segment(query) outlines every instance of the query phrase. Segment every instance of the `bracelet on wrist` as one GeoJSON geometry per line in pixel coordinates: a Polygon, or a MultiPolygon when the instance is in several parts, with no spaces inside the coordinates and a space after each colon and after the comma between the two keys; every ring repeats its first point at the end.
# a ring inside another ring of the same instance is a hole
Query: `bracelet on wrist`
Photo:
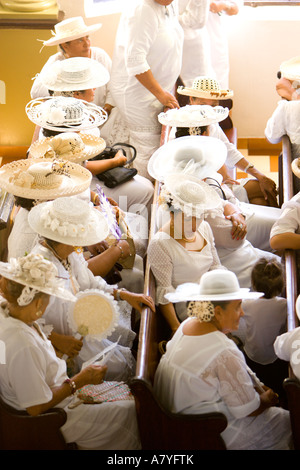
{"type": "Polygon", "coordinates": [[[118,244],[120,242],[117,242],[114,246],[118,247],[119,248],[121,252],[121,256],[125,255],[124,254],[122,247],[118,244]]]}
{"type": "Polygon", "coordinates": [[[242,170],[246,173],[247,173],[249,169],[254,168],[254,165],[250,163],[244,168],[246,169],[242,170]]]}
{"type": "Polygon", "coordinates": [[[99,197],[97,193],[95,193],[93,197],[92,202],[94,205],[97,205],[97,202],[96,202],[98,198],[98,203],[99,201],[99,197]]]}
{"type": "Polygon", "coordinates": [[[72,395],[76,393],[77,387],[75,383],[75,382],[70,379],[66,379],[63,383],[65,383],[69,385],[71,390],[71,393],[72,395]]]}
{"type": "Polygon", "coordinates": [[[124,288],[119,288],[121,289],[117,289],[115,293],[115,298],[117,301],[121,301],[122,300],[120,296],[120,293],[126,291],[126,289],[124,288]]]}

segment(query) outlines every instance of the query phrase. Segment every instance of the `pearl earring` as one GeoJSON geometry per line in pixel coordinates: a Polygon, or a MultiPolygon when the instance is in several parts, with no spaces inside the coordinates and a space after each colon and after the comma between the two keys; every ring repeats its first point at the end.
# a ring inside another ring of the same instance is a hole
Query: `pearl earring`
{"type": "Polygon", "coordinates": [[[40,310],[39,309],[36,313],[37,318],[38,317],[42,316],[42,313],[44,313],[40,310]]]}

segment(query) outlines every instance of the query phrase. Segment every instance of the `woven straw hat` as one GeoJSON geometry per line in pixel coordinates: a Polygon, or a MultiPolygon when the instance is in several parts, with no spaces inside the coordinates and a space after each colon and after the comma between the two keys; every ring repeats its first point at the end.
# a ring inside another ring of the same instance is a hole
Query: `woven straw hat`
{"type": "Polygon", "coordinates": [[[77,164],[61,160],[31,159],[24,159],[15,161],[2,166],[0,169],[0,187],[5,191],[19,197],[36,200],[49,200],[61,197],[76,195],[83,192],[90,187],[92,175],[87,169],[77,164]]]}
{"type": "Polygon", "coordinates": [[[224,90],[220,89],[220,85],[215,79],[205,76],[197,76],[194,80],[191,88],[182,86],[178,87],[177,90],[178,93],[183,95],[201,98],[211,99],[222,100],[228,99],[233,97],[233,91],[228,89],[224,90]]]}
{"type": "Polygon", "coordinates": [[[205,273],[201,276],[200,283],[186,283],[179,285],[173,293],[169,293],[165,295],[166,299],[173,303],[188,301],[226,301],[244,299],[256,299],[263,296],[263,293],[251,292],[249,288],[240,288],[238,280],[235,274],[229,270],[217,269],[205,273]]]}
{"type": "Polygon", "coordinates": [[[221,168],[225,162],[227,155],[226,145],[219,139],[207,136],[186,136],[171,140],[157,149],[150,158],[148,164],[148,173],[155,179],[162,182],[168,174],[184,170],[189,163],[194,163],[197,168],[194,175],[199,179],[203,179],[213,174],[221,168]]]}
{"type": "Polygon", "coordinates": [[[171,109],[158,115],[158,119],[161,124],[176,127],[197,127],[206,126],[211,124],[220,122],[227,118],[229,113],[229,109],[224,107],[220,106],[213,107],[208,105],[189,105],[176,109],[178,108],[171,109]]]}
{"type": "Polygon", "coordinates": [[[283,62],[280,66],[281,77],[292,81],[295,80],[300,80],[300,56],[297,56],[283,62]]]}
{"type": "Polygon", "coordinates": [[[59,158],[70,161],[74,163],[79,163],[92,158],[99,154],[105,149],[106,145],[105,141],[100,137],[89,134],[71,132],[59,133],[54,137],[48,137],[34,142],[29,149],[29,158],[59,158]]]}
{"type": "Polygon", "coordinates": [[[107,119],[107,114],[101,107],[97,106],[93,103],[89,103],[83,100],[70,97],[65,97],[60,96],[56,97],[49,97],[39,98],[32,100],[27,104],[25,109],[28,117],[33,123],[43,128],[59,132],[78,131],[86,130],[101,126],[107,119]]]}
{"type": "Polygon", "coordinates": [[[166,176],[164,184],[161,191],[161,197],[169,200],[168,202],[172,208],[179,210],[185,214],[188,217],[194,216],[200,219],[205,212],[205,211],[216,208],[221,204],[221,200],[216,191],[204,182],[193,176],[180,173],[174,173],[166,176]]]}
{"type": "Polygon", "coordinates": [[[28,222],[32,229],[40,235],[54,241],[73,246],[86,246],[95,244],[105,239],[109,233],[107,221],[102,213],[92,207],[86,202],[77,198],[61,197],[52,201],[42,203],[32,208],[28,215],[28,222]]]}
{"type": "Polygon", "coordinates": [[[43,41],[44,46],[52,46],[57,45],[80,38],[88,35],[93,33],[101,28],[102,24],[99,23],[94,25],[88,26],[85,24],[83,18],[80,16],[66,19],[58,23],[54,27],[54,33],[52,30],[53,37],[46,41],[43,41]]]}
{"type": "Polygon", "coordinates": [[[48,66],[39,74],[39,78],[43,84],[48,90],[57,91],[77,91],[86,90],[103,86],[109,81],[110,77],[108,70],[96,60],[84,57],[76,57],[54,62],[48,66]]]}
{"type": "MultiPolygon", "coordinates": [[[[11,280],[20,284],[28,287],[36,291],[41,292],[61,298],[68,301],[75,302],[76,298],[69,290],[64,289],[64,280],[59,278],[57,269],[55,265],[40,254],[35,254],[31,253],[26,256],[18,258],[11,258],[8,263],[0,262],[0,275],[7,279],[11,280]]],[[[33,300],[34,294],[29,292],[27,295],[27,302],[24,292],[22,296],[23,303],[20,303],[18,298],[19,305],[27,305],[33,300]]]]}

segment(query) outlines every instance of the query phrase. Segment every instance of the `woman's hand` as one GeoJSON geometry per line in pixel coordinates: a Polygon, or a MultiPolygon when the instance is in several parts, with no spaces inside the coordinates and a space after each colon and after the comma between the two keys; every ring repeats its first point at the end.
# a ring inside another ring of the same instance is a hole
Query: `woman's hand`
{"type": "Polygon", "coordinates": [[[113,160],[114,161],[116,165],[115,165],[116,167],[123,166],[127,163],[127,157],[123,154],[122,150],[119,150],[114,157],[113,160]]]}
{"type": "Polygon", "coordinates": [[[127,291],[121,291],[120,296],[121,300],[125,300],[126,301],[135,309],[140,312],[141,312],[143,307],[145,306],[150,307],[150,308],[154,313],[155,309],[155,304],[152,298],[143,294],[134,293],[127,291]]]}
{"type": "Polygon", "coordinates": [[[246,236],[247,232],[247,225],[246,225],[244,216],[240,213],[239,212],[235,212],[224,217],[227,219],[232,221],[232,229],[231,236],[232,234],[232,239],[236,239],[238,240],[242,239],[246,236]]]}
{"type": "Polygon", "coordinates": [[[77,339],[74,337],[70,335],[63,335],[53,332],[52,332],[49,339],[56,350],[57,350],[61,353],[65,354],[69,357],[72,358],[78,355],[83,345],[83,338],[77,339]]]}
{"type": "Polygon", "coordinates": [[[271,179],[264,175],[259,175],[258,174],[257,179],[259,182],[260,188],[265,199],[273,207],[278,207],[277,198],[278,192],[276,188],[276,183],[271,179]]]}
{"type": "Polygon", "coordinates": [[[79,388],[85,385],[91,384],[96,385],[102,382],[103,382],[107,370],[107,366],[95,365],[97,364],[92,364],[83,369],[71,379],[75,381],[77,388],[79,388]]]}

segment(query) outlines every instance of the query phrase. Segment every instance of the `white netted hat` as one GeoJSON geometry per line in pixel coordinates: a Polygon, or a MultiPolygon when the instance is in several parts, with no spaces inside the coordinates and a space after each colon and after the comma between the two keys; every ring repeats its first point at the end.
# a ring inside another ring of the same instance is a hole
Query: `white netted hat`
{"type": "Polygon", "coordinates": [[[58,277],[58,272],[56,267],[53,263],[46,259],[40,254],[35,254],[31,253],[26,256],[18,258],[11,258],[8,263],[0,262],[0,275],[7,279],[14,281],[27,287],[27,289],[23,289],[21,296],[17,299],[18,305],[23,306],[28,305],[33,299],[37,292],[41,292],[61,298],[65,300],[75,302],[76,298],[69,290],[64,289],[64,280],[58,277]]]}
{"type": "Polygon", "coordinates": [[[237,276],[231,271],[223,269],[217,269],[205,273],[201,276],[200,283],[185,283],[180,285],[176,288],[175,292],[169,293],[165,295],[166,299],[173,303],[188,301],[226,301],[243,299],[256,299],[263,296],[263,293],[255,292],[250,292],[250,288],[240,288],[237,276]]]}
{"type": "Polygon", "coordinates": [[[43,41],[44,46],[52,46],[57,45],[80,38],[88,35],[100,29],[102,25],[100,23],[89,26],[85,24],[83,19],[80,15],[79,17],[75,17],[66,19],[58,23],[54,27],[54,32],[52,31],[53,37],[46,41],[43,41]]]}
{"type": "Polygon", "coordinates": [[[179,210],[184,213],[187,217],[194,216],[200,219],[205,212],[205,211],[216,208],[221,204],[221,200],[216,191],[204,182],[193,176],[180,173],[173,173],[166,177],[160,193],[160,201],[165,203],[171,209],[179,210]]]}
{"type": "Polygon", "coordinates": [[[206,126],[211,124],[220,122],[227,118],[229,113],[229,109],[221,106],[217,106],[213,107],[208,105],[187,105],[183,107],[171,109],[158,115],[158,119],[161,124],[176,127],[197,127],[206,126]]]}
{"type": "Polygon", "coordinates": [[[28,117],[33,123],[43,128],[59,132],[78,131],[86,130],[101,126],[107,119],[107,113],[100,107],[80,99],[69,97],[57,96],[59,97],[45,97],[32,100],[27,104],[25,110],[28,117]]]}
{"type": "Polygon", "coordinates": [[[55,200],[39,204],[31,209],[28,215],[28,222],[32,229],[40,235],[54,241],[73,246],[85,246],[92,245],[104,240],[107,236],[109,232],[107,222],[103,214],[86,202],[78,198],[68,198],[59,198],[55,200]]]}
{"type": "Polygon", "coordinates": [[[150,158],[148,164],[148,173],[157,181],[163,182],[168,174],[176,172],[181,172],[185,170],[188,164],[194,164],[194,175],[201,179],[210,176],[220,169],[225,163],[227,156],[227,149],[225,144],[219,139],[207,136],[186,136],[171,140],[157,149],[150,158]]]}
{"type": "Polygon", "coordinates": [[[30,146],[29,151],[28,158],[59,158],[70,161],[74,163],[79,163],[92,158],[101,153],[105,149],[106,145],[105,141],[100,137],[89,134],[70,132],[64,132],[52,137],[44,138],[36,141],[30,146]]]}
{"type": "Polygon", "coordinates": [[[226,90],[221,89],[218,81],[213,78],[206,76],[197,76],[194,80],[191,88],[187,87],[181,86],[177,88],[177,92],[182,95],[201,98],[221,100],[229,99],[233,97],[233,91],[228,89],[226,90]]]}
{"type": "Polygon", "coordinates": [[[96,60],[84,57],[75,57],[60,61],[56,61],[52,64],[45,67],[39,75],[39,78],[43,84],[48,90],[57,91],[80,91],[100,87],[106,84],[109,80],[110,76],[108,70],[100,63],[96,60]]]}
{"type": "Polygon", "coordinates": [[[68,161],[48,159],[29,159],[17,160],[2,166],[0,169],[0,188],[15,196],[36,200],[48,200],[60,197],[72,196],[83,192],[90,187],[92,175],[87,169],[80,165],[68,161]]]}

